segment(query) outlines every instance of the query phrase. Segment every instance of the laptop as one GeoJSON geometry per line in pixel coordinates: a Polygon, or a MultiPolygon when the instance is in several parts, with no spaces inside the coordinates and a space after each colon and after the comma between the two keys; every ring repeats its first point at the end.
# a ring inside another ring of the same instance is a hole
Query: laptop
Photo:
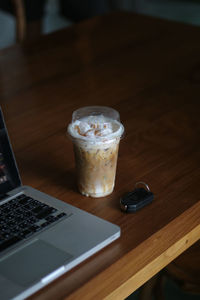
{"type": "Polygon", "coordinates": [[[1,300],[13,299],[17,300],[26,298],[72,268],[115,240],[120,236],[120,228],[113,224],[86,212],[37,190],[31,187],[22,185],[19,173],[6,128],[1,108],[0,109],[0,296],[1,300]]]}

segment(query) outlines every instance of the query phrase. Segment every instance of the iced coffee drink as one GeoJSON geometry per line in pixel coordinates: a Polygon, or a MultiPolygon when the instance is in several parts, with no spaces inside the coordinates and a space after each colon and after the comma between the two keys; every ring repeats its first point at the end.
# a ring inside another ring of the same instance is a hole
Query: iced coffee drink
{"type": "Polygon", "coordinates": [[[68,127],[68,132],[73,141],[75,158],[78,187],[80,192],[84,195],[94,197],[102,197],[112,193],[114,187],[119,145],[120,140],[124,130],[123,125],[119,122],[119,113],[111,108],[98,106],[100,107],[84,107],[74,112],[72,122],[68,127]]]}

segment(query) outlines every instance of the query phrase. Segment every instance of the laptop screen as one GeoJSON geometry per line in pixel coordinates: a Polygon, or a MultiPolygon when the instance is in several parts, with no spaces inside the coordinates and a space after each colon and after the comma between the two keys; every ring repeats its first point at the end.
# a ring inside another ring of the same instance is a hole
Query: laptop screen
{"type": "Polygon", "coordinates": [[[13,189],[21,185],[21,183],[19,175],[14,156],[10,143],[8,135],[3,116],[1,108],[0,109],[0,199],[8,192],[13,189]]]}

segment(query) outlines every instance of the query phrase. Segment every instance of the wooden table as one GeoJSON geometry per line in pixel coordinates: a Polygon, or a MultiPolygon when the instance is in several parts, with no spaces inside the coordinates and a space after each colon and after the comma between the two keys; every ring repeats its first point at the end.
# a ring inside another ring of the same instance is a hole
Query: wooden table
{"type": "Polygon", "coordinates": [[[111,15],[96,18],[41,38],[36,42],[16,46],[0,51],[0,103],[4,111],[6,121],[24,184],[30,185],[78,207],[119,225],[122,231],[121,238],[110,245],[36,294],[30,299],[124,299],[165,266],[200,238],[200,192],[199,188],[200,176],[200,60],[200,28],[131,14],[116,13],[111,15]],[[118,164],[116,186],[112,195],[99,199],[86,198],[78,193],[75,182],[72,142],[66,137],[66,128],[71,119],[72,111],[84,105],[105,105],[113,107],[119,111],[126,131],[125,136],[121,142],[118,164]],[[134,214],[126,214],[120,211],[119,199],[122,194],[132,189],[136,182],[141,180],[148,183],[156,197],[153,203],[134,214]]]}

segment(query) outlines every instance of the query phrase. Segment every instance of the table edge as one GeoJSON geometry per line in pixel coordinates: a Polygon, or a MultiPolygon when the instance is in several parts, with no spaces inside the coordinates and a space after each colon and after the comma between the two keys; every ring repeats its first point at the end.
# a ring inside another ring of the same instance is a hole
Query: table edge
{"type": "Polygon", "coordinates": [[[115,263],[68,296],[64,298],[66,300],[79,298],[84,299],[102,299],[111,300],[124,299],[132,293],[162,269],[187,249],[200,239],[200,200],[197,203],[184,212],[146,240],[115,263]],[[138,269],[134,266],[135,262],[135,256],[138,255],[138,260],[144,261],[143,267],[138,269]],[[180,229],[181,225],[185,223],[187,225],[188,231],[184,234],[180,229]],[[170,237],[170,244],[169,241],[169,229],[177,238],[170,237]],[[158,251],[158,244],[162,246],[162,250],[158,251]],[[102,282],[104,282],[104,287],[102,292],[102,282]],[[108,284],[113,283],[112,287],[108,284]],[[151,250],[149,254],[149,246],[151,250]],[[123,270],[122,267],[126,266],[123,270]],[[123,277],[123,281],[121,284],[122,279],[123,277]]]}

